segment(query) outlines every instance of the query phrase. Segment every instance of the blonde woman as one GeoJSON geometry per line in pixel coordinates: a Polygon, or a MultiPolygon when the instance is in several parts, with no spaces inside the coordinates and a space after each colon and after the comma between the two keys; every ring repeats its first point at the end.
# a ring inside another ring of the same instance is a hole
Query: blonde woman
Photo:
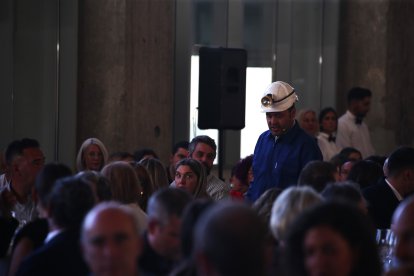
{"type": "Polygon", "coordinates": [[[105,166],[102,170],[103,175],[108,178],[112,195],[112,199],[128,206],[133,210],[136,215],[140,225],[140,229],[147,229],[147,216],[143,210],[139,207],[139,203],[142,189],[138,178],[134,168],[128,163],[123,161],[117,161],[109,164],[105,166]]]}
{"type": "Polygon", "coordinates": [[[104,145],[99,139],[95,138],[88,138],[83,142],[77,155],[76,164],[78,172],[83,171],[89,170],[96,171],[100,171],[104,166],[107,162],[108,158],[108,151],[104,145]]]}

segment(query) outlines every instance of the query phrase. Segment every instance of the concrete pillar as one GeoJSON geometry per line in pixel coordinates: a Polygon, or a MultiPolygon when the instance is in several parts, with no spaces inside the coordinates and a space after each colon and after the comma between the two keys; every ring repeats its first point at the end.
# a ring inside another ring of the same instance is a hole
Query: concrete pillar
{"type": "Polygon", "coordinates": [[[414,38],[411,34],[414,27],[414,21],[410,16],[414,11],[414,2],[406,0],[379,0],[375,1],[356,0],[342,1],[339,38],[337,105],[339,114],[343,113],[346,109],[346,93],[352,86],[360,86],[368,88],[373,92],[372,107],[367,119],[367,123],[370,129],[374,146],[378,154],[385,155],[401,144],[412,144],[414,136],[414,109],[410,109],[413,96],[411,92],[414,87],[414,79],[410,76],[410,72],[414,67],[414,55],[412,51],[414,47],[414,38]]]}
{"type": "Polygon", "coordinates": [[[77,137],[78,145],[85,139],[89,137],[97,137],[102,140],[110,152],[119,151],[132,151],[144,147],[153,148],[160,156],[162,160],[166,161],[170,151],[172,140],[173,75],[174,31],[174,2],[169,0],[86,0],[80,1],[79,50],[78,129],[77,137]]]}

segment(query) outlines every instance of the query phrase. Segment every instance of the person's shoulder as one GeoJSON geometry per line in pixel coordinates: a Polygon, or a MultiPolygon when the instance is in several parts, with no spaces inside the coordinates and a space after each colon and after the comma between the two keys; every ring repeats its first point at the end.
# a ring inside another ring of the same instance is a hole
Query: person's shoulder
{"type": "Polygon", "coordinates": [[[384,192],[391,191],[391,190],[383,178],[379,182],[373,185],[367,187],[362,190],[362,193],[364,197],[368,199],[369,198],[376,197],[383,194],[384,192]]]}

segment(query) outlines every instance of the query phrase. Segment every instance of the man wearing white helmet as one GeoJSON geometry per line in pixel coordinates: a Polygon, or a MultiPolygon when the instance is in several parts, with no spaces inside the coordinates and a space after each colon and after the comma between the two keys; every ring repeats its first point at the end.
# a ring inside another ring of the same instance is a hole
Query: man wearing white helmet
{"type": "Polygon", "coordinates": [[[277,187],[283,189],[296,184],[299,175],[302,169],[309,161],[316,160],[322,160],[322,154],[314,138],[305,133],[299,126],[295,119],[296,112],[295,102],[299,100],[293,87],[283,81],[278,81],[271,84],[265,91],[261,103],[262,112],[266,112],[266,118],[269,129],[260,135],[254,151],[253,169],[254,181],[247,192],[246,197],[253,202],[263,193],[270,188],[277,187]]]}

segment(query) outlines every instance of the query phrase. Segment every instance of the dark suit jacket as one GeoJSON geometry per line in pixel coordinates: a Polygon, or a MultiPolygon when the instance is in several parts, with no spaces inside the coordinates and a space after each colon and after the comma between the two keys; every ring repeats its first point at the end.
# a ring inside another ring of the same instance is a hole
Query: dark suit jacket
{"type": "Polygon", "coordinates": [[[376,185],[370,186],[363,190],[363,197],[367,200],[368,206],[368,212],[371,217],[372,218],[377,229],[389,229],[391,224],[392,217],[395,210],[398,206],[400,202],[394,194],[392,190],[384,180],[380,180],[376,185]]]}
{"type": "Polygon", "coordinates": [[[79,242],[79,233],[67,230],[60,233],[54,237],[48,242],[39,248],[26,258],[20,266],[16,275],[72,275],[88,275],[89,271],[82,258],[79,242]]]}

